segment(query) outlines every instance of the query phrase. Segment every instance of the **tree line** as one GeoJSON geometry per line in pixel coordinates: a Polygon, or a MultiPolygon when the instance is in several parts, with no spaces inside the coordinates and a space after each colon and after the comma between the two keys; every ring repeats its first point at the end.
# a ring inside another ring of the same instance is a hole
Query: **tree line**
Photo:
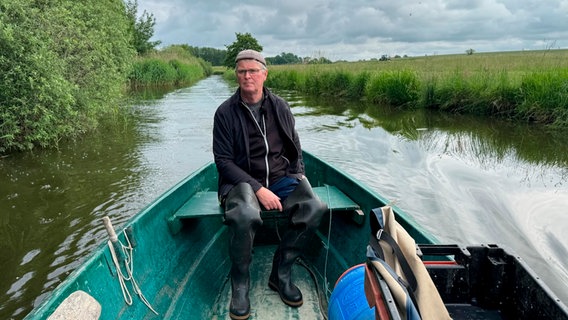
{"type": "MultiPolygon", "coordinates": [[[[250,33],[236,33],[236,40],[224,49],[219,49],[208,47],[198,47],[187,45],[181,45],[193,55],[202,59],[210,63],[214,66],[225,66],[229,68],[234,68],[234,58],[239,51],[245,49],[253,49],[261,52],[263,48],[258,42],[250,33]]],[[[325,57],[314,58],[310,57],[300,57],[292,53],[286,52],[282,52],[282,53],[273,57],[266,57],[267,63],[271,65],[300,64],[328,64],[333,62],[325,57]]]]}

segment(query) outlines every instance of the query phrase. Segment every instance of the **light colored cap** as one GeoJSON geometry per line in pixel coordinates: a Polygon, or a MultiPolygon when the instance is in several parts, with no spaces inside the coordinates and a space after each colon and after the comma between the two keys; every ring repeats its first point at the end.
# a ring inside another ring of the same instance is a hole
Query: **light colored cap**
{"type": "Polygon", "coordinates": [[[235,61],[236,63],[241,60],[248,59],[256,60],[257,61],[261,63],[265,66],[266,66],[266,62],[264,56],[263,58],[262,54],[257,51],[251,49],[247,49],[242,51],[237,54],[235,61]]]}

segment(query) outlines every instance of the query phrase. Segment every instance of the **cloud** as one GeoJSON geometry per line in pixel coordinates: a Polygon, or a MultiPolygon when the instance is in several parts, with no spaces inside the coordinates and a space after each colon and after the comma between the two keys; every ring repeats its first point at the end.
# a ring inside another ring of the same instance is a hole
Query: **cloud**
{"type": "Polygon", "coordinates": [[[432,54],[461,53],[470,48],[480,51],[494,51],[536,49],[544,49],[553,42],[556,47],[566,48],[568,35],[568,0],[557,1],[479,0],[420,0],[416,1],[314,0],[263,1],[259,0],[235,1],[224,0],[218,1],[197,0],[188,2],[181,0],[139,0],[139,12],[145,10],[156,17],[155,40],[161,40],[164,45],[181,44],[222,49],[236,40],[235,33],[251,33],[263,47],[265,55],[272,56],[285,52],[291,52],[300,56],[322,55],[332,60],[353,60],[377,58],[384,54],[417,55],[432,54]]]}

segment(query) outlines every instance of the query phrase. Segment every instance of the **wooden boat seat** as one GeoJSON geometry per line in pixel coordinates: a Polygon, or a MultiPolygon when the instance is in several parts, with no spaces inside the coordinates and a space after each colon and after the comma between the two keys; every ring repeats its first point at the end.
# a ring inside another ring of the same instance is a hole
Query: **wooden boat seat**
{"type": "MultiPolygon", "coordinates": [[[[181,220],[217,216],[223,216],[224,210],[219,204],[216,191],[201,191],[189,198],[168,220],[168,224],[172,233],[177,233],[181,227],[181,220]]],[[[328,205],[329,209],[333,211],[348,211],[355,212],[361,219],[364,215],[359,206],[345,194],[335,186],[327,185],[315,187],[313,189],[317,196],[328,205]]],[[[266,216],[278,217],[278,211],[263,211],[261,215],[266,216]]]]}

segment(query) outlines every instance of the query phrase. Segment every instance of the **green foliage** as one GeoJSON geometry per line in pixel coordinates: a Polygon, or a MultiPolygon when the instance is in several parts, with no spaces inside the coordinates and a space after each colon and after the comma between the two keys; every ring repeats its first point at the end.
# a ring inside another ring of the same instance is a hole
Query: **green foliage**
{"type": "Polygon", "coordinates": [[[484,73],[478,73],[470,75],[462,71],[456,71],[451,75],[439,81],[435,84],[431,83],[427,84],[429,91],[424,99],[424,105],[430,108],[438,108],[442,110],[460,113],[466,113],[484,115],[498,115],[504,117],[508,117],[516,113],[515,108],[517,104],[518,89],[514,87],[507,73],[503,71],[496,72],[488,71],[484,73]]]}
{"type": "Polygon", "coordinates": [[[177,78],[177,73],[174,67],[169,63],[160,59],[154,58],[149,58],[136,62],[133,66],[133,70],[131,74],[131,81],[133,87],[148,85],[174,85],[177,78]]]}
{"type": "MultiPolygon", "coordinates": [[[[278,72],[273,74],[270,72],[268,73],[268,77],[265,83],[266,86],[271,87],[273,83],[274,85],[281,89],[292,90],[297,90],[301,91],[304,87],[304,79],[302,78],[303,74],[295,71],[294,69],[289,72],[284,73],[278,72]]],[[[230,74],[234,76],[234,72],[231,71],[230,74]]]]}
{"type": "Polygon", "coordinates": [[[354,99],[361,99],[365,96],[365,92],[367,84],[371,76],[372,75],[368,72],[365,71],[363,72],[352,75],[349,82],[347,86],[347,97],[354,99]]]}
{"type": "Polygon", "coordinates": [[[226,45],[227,51],[225,59],[224,64],[227,68],[235,69],[235,59],[238,53],[243,50],[250,49],[260,52],[264,49],[253,36],[249,33],[242,34],[240,33],[236,33],[236,40],[230,45],[226,45]]]}
{"type": "Polygon", "coordinates": [[[155,47],[162,43],[160,41],[150,41],[150,40],[154,34],[154,28],[156,21],[154,16],[146,11],[144,11],[140,17],[137,17],[138,11],[138,0],[128,0],[125,2],[126,8],[126,12],[129,23],[129,29],[132,34],[132,43],[138,54],[142,55],[154,50],[155,47]]]}
{"type": "Polygon", "coordinates": [[[187,50],[187,46],[179,45],[174,45],[137,59],[133,66],[131,74],[129,76],[130,84],[132,88],[153,86],[172,86],[177,87],[189,85],[204,77],[212,73],[211,65],[201,59],[194,56],[187,50]]]}
{"type": "Polygon", "coordinates": [[[225,60],[226,54],[226,50],[222,50],[213,48],[205,47],[195,47],[187,45],[181,45],[183,47],[196,57],[202,58],[203,60],[208,62],[215,66],[222,66],[225,60]]]}
{"type": "Polygon", "coordinates": [[[108,0],[100,2],[88,2],[64,1],[46,3],[29,0],[5,0],[0,5],[0,118],[0,153],[18,150],[29,150],[36,146],[56,146],[59,140],[93,128],[96,124],[96,119],[114,107],[121,95],[133,53],[124,4],[119,0],[108,0]]]}
{"type": "Polygon", "coordinates": [[[321,57],[317,58],[307,58],[306,60],[307,64],[331,64],[332,62],[332,61],[324,57],[321,57]]]}
{"type": "Polygon", "coordinates": [[[56,52],[63,62],[65,70],[65,78],[76,86],[77,108],[92,118],[96,118],[98,114],[118,102],[122,95],[126,76],[130,70],[132,57],[134,53],[131,46],[131,35],[128,31],[128,22],[124,5],[121,1],[113,0],[104,3],[65,1],[59,6],[52,6],[46,10],[46,19],[50,26],[47,31],[53,42],[52,50],[56,52]]]}
{"type": "Polygon", "coordinates": [[[48,39],[45,34],[38,33],[36,29],[36,22],[29,15],[39,15],[42,11],[36,8],[28,9],[25,2],[0,4],[0,68],[0,129],[0,153],[4,153],[10,150],[24,150],[33,148],[34,144],[47,145],[57,140],[60,134],[66,133],[70,129],[65,120],[74,117],[75,113],[71,108],[74,103],[73,92],[75,88],[63,78],[64,70],[55,53],[49,49],[48,39]]]}
{"type": "Polygon", "coordinates": [[[334,71],[320,74],[320,79],[319,83],[320,89],[318,90],[321,94],[326,95],[337,97],[345,97],[347,94],[347,90],[351,82],[352,75],[344,71],[334,70],[334,71]]]}
{"type": "Polygon", "coordinates": [[[267,84],[275,88],[293,89],[310,94],[359,99],[399,106],[431,108],[451,112],[477,114],[520,121],[544,123],[557,127],[568,127],[568,50],[548,50],[546,52],[534,51],[496,53],[477,53],[473,55],[454,55],[397,59],[392,60],[387,63],[375,61],[345,62],[313,65],[300,64],[294,65],[275,65],[270,68],[267,84]]]}
{"type": "Polygon", "coordinates": [[[301,63],[302,63],[303,60],[299,57],[295,55],[292,53],[288,53],[282,52],[281,54],[274,57],[268,57],[266,58],[267,62],[271,65],[296,64],[301,63]]]}
{"type": "Polygon", "coordinates": [[[465,109],[471,102],[476,100],[473,89],[469,82],[468,78],[463,76],[462,72],[456,71],[456,72],[447,77],[442,81],[438,82],[437,86],[435,86],[433,95],[431,98],[430,103],[437,106],[440,110],[452,111],[457,112],[465,109]]]}
{"type": "Polygon", "coordinates": [[[366,90],[366,95],[369,100],[378,103],[395,106],[400,106],[411,105],[417,101],[419,96],[419,82],[414,72],[407,70],[382,72],[375,75],[369,79],[366,90]]]}
{"type": "Polygon", "coordinates": [[[521,102],[518,109],[526,120],[547,123],[553,123],[558,126],[561,123],[567,124],[568,104],[568,68],[546,73],[534,73],[528,74],[523,78],[520,89],[520,96],[521,102]]]}

